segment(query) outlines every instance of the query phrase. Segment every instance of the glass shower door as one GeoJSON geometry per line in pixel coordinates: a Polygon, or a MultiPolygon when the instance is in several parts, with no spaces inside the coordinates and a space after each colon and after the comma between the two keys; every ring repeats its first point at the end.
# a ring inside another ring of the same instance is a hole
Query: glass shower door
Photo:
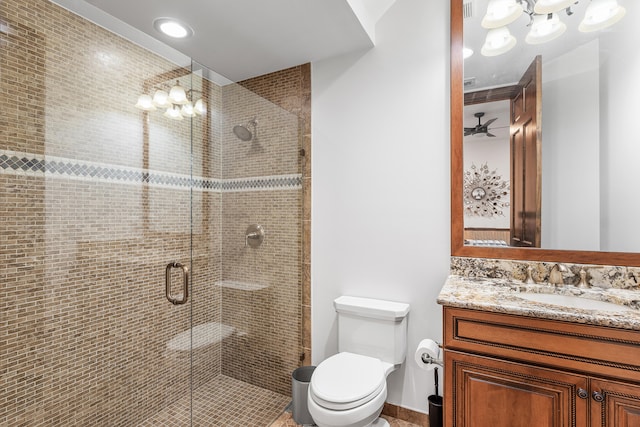
{"type": "Polygon", "coordinates": [[[138,425],[143,426],[166,425],[191,426],[191,351],[193,336],[192,321],[193,283],[198,277],[193,264],[193,175],[192,171],[194,131],[198,127],[196,119],[183,115],[183,102],[193,94],[191,69],[168,64],[166,68],[147,77],[143,82],[141,94],[150,96],[156,108],[142,111],[143,163],[143,222],[145,226],[144,241],[153,265],[151,275],[152,301],[147,308],[139,308],[147,313],[140,334],[149,340],[150,348],[144,362],[145,382],[140,404],[148,413],[138,425]]]}
{"type": "MultiPolygon", "coordinates": [[[[179,82],[187,92],[191,87],[190,69],[180,67],[46,0],[8,0],[0,2],[0,270],[0,421],[3,426],[37,425],[120,426],[149,425],[165,416],[174,425],[190,426],[191,400],[191,303],[173,305],[165,296],[166,266],[175,262],[191,268],[191,189],[192,127],[189,119],[171,120],[159,106],[144,111],[134,106],[142,94],[153,96],[156,90],[169,90],[179,82]]],[[[170,268],[171,295],[182,299],[183,268],[170,268]]]]}

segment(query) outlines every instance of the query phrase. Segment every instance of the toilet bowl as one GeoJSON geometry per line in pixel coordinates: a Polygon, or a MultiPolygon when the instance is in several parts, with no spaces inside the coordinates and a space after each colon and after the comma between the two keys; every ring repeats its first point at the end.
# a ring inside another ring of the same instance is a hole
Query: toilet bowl
{"type": "Polygon", "coordinates": [[[344,352],[330,357],[320,364],[314,372],[310,382],[308,403],[309,411],[315,423],[321,427],[362,427],[369,426],[378,419],[387,396],[386,376],[393,370],[393,366],[371,357],[344,352]]]}
{"type": "Polygon", "coordinates": [[[401,365],[406,356],[406,316],[409,310],[408,304],[354,297],[340,297],[334,301],[338,317],[339,352],[320,363],[314,371],[309,386],[307,403],[309,412],[315,423],[320,427],[365,427],[370,426],[381,427],[390,425],[380,416],[387,396],[387,376],[401,365]]]}

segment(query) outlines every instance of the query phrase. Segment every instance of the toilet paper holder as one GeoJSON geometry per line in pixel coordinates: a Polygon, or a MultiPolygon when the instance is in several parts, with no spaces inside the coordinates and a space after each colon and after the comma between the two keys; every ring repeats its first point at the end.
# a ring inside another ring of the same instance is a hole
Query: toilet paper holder
{"type": "Polygon", "coordinates": [[[438,366],[444,367],[443,361],[441,358],[442,345],[433,339],[423,339],[418,345],[415,354],[415,361],[419,364],[422,369],[431,370],[438,366]]]}
{"type": "Polygon", "coordinates": [[[421,355],[421,359],[423,363],[428,365],[435,364],[442,367],[444,366],[443,360],[441,359],[437,359],[426,353],[422,353],[421,355]]]}

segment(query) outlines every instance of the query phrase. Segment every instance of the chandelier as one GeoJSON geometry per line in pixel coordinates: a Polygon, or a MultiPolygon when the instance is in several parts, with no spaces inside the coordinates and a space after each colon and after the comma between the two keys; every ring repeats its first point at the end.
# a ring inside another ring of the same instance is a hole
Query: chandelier
{"type": "MultiPolygon", "coordinates": [[[[515,21],[525,12],[530,17],[529,25],[530,29],[524,41],[529,44],[540,44],[548,42],[562,35],[567,29],[566,24],[561,21],[560,12],[564,11],[568,17],[573,14],[571,7],[579,2],[576,0],[489,0],[487,11],[481,22],[482,27],[489,30],[481,51],[483,56],[496,56],[505,53],[514,47],[516,43],[516,39],[509,31],[507,26],[515,21]]],[[[619,21],[626,13],[625,8],[620,6],[616,0],[591,0],[578,27],[579,32],[594,32],[608,27],[619,21]]]]}
{"type": "Polygon", "coordinates": [[[168,92],[162,87],[155,88],[153,96],[146,94],[140,95],[135,106],[144,111],[155,111],[158,109],[165,109],[164,116],[174,120],[182,120],[186,117],[193,117],[206,114],[206,103],[200,98],[193,102],[193,94],[202,92],[193,89],[185,90],[180,84],[178,80],[175,85],[168,92]]]}

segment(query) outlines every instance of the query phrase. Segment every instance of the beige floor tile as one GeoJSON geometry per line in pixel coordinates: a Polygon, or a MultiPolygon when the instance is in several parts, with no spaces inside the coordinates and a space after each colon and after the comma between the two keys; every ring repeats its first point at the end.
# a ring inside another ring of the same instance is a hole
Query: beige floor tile
{"type": "MultiPolygon", "coordinates": [[[[300,425],[296,424],[292,418],[291,413],[285,412],[269,427],[300,427],[300,425]]],[[[415,424],[410,423],[405,421],[396,419],[385,415],[381,416],[386,419],[390,423],[391,427],[422,427],[415,424]]]]}
{"type": "MultiPolygon", "coordinates": [[[[290,401],[290,397],[277,393],[225,376],[220,376],[201,386],[193,392],[193,427],[254,427],[269,426],[283,411],[290,401]]],[[[151,418],[140,424],[139,427],[180,427],[189,426],[190,408],[190,396],[187,394],[151,418]]]]}

